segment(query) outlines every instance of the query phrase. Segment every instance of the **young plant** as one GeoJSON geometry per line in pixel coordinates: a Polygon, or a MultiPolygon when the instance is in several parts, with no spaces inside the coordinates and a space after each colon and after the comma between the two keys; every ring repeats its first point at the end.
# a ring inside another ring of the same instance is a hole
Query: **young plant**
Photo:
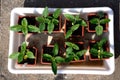
{"type": "Polygon", "coordinates": [[[20,48],[20,51],[18,52],[14,52],[8,57],[12,59],[17,59],[19,64],[21,62],[24,60],[29,59],[27,58],[32,59],[36,58],[35,57],[33,53],[34,52],[32,52],[28,49],[27,48],[26,42],[23,42],[20,48]]]}
{"type": "Polygon", "coordinates": [[[65,42],[66,46],[67,46],[66,53],[66,57],[65,61],[68,62],[75,60],[75,61],[80,60],[82,56],[86,53],[86,50],[81,50],[78,48],[80,47],[75,44],[70,42],[65,42]]]}
{"type": "Polygon", "coordinates": [[[70,37],[75,30],[76,30],[81,26],[87,26],[86,22],[82,19],[78,16],[80,15],[76,15],[74,16],[70,14],[64,14],[64,15],[68,21],[69,20],[72,24],[72,25],[70,29],[71,30],[68,30],[65,37],[66,39],[70,37]]]}
{"type": "Polygon", "coordinates": [[[23,18],[21,22],[21,25],[18,24],[10,27],[11,30],[19,32],[20,31],[25,35],[29,34],[27,33],[30,32],[39,32],[39,28],[35,27],[37,26],[29,25],[27,19],[25,18],[23,18]]]}
{"type": "Polygon", "coordinates": [[[92,24],[95,24],[96,25],[95,29],[96,33],[99,37],[100,34],[101,36],[103,32],[103,24],[105,24],[111,21],[109,20],[111,19],[105,18],[104,17],[104,13],[102,12],[98,12],[97,17],[98,15],[98,18],[94,18],[90,20],[91,25],[92,24]]]}
{"type": "Polygon", "coordinates": [[[63,57],[59,56],[58,55],[59,51],[59,47],[58,44],[54,44],[54,47],[52,51],[52,54],[46,53],[45,53],[42,55],[45,60],[46,58],[46,60],[51,62],[51,64],[52,70],[55,75],[57,74],[57,64],[63,63],[65,61],[63,57]]]}
{"type": "Polygon", "coordinates": [[[39,23],[39,28],[41,33],[42,32],[46,29],[47,26],[48,33],[51,34],[53,32],[55,25],[56,25],[60,26],[58,24],[59,22],[58,17],[59,17],[61,13],[61,9],[59,9],[59,8],[54,11],[53,14],[50,15],[49,12],[48,7],[45,7],[44,12],[43,10],[42,16],[36,17],[36,19],[39,23]]]}
{"type": "Polygon", "coordinates": [[[107,40],[108,39],[104,38],[95,44],[93,46],[90,50],[90,54],[91,54],[96,57],[98,57],[98,59],[107,58],[109,58],[113,56],[113,54],[107,51],[105,51],[104,46],[106,44],[107,40]]]}

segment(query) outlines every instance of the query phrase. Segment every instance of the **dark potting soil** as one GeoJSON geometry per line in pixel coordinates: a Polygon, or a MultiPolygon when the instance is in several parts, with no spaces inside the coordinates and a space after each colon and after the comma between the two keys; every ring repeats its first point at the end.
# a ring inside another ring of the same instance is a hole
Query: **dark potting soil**
{"type": "Polygon", "coordinates": [[[36,25],[36,23],[35,16],[27,16],[23,17],[19,17],[18,24],[21,25],[21,22],[23,18],[26,18],[28,22],[29,25],[36,25]]]}
{"type": "Polygon", "coordinates": [[[81,37],[82,33],[82,26],[81,26],[76,30],[74,31],[72,35],[74,36],[75,35],[80,35],[81,37]]]}
{"type": "MultiPolygon", "coordinates": [[[[95,30],[95,28],[97,25],[96,24],[92,24],[89,22],[89,30],[95,30]]],[[[96,15],[92,15],[88,16],[88,21],[92,20],[90,19],[96,18],[100,18],[96,15]]],[[[106,30],[106,24],[100,24],[103,26],[103,30],[106,30]]],[[[105,18],[105,16],[102,18],[101,19],[105,18]]],[[[106,13],[105,15],[107,15],[106,13]]]]}
{"type": "MultiPolygon", "coordinates": [[[[35,59],[31,59],[27,58],[28,59],[25,59],[21,62],[17,64],[22,64],[26,63],[31,64],[35,64],[35,59]]],[[[26,48],[29,49],[32,53],[33,51],[33,53],[35,57],[36,50],[33,48],[26,48]]],[[[18,51],[20,51],[20,46],[19,49],[18,51]]]]}
{"type": "Polygon", "coordinates": [[[53,47],[49,47],[45,46],[43,48],[43,53],[46,53],[52,55],[52,53],[53,47]]]}

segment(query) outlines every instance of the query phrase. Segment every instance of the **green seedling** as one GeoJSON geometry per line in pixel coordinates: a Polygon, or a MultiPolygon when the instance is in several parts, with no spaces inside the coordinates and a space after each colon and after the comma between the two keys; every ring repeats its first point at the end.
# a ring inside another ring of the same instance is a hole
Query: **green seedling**
{"type": "Polygon", "coordinates": [[[30,59],[34,59],[35,57],[33,53],[34,52],[32,52],[28,49],[27,48],[26,42],[23,42],[20,48],[20,51],[18,52],[14,52],[8,57],[12,59],[17,59],[18,60],[18,64],[19,63],[28,58],[30,59]]]}
{"type": "Polygon", "coordinates": [[[66,46],[67,46],[66,53],[66,57],[65,62],[67,62],[67,63],[74,60],[76,61],[81,59],[81,58],[86,52],[86,50],[81,50],[78,48],[80,47],[75,44],[70,42],[65,42],[66,46]]]}
{"type": "Polygon", "coordinates": [[[113,54],[107,51],[105,51],[103,46],[106,44],[107,40],[108,39],[104,38],[98,42],[97,43],[93,45],[93,48],[92,46],[90,50],[90,54],[91,54],[96,57],[98,57],[98,59],[109,58],[113,56],[113,54]]]}
{"type": "Polygon", "coordinates": [[[84,20],[79,17],[79,15],[76,15],[74,16],[70,14],[64,14],[65,18],[71,22],[72,24],[71,28],[69,29],[71,30],[68,30],[65,37],[66,39],[70,37],[75,30],[76,30],[81,26],[85,27],[86,25],[87,27],[87,24],[84,20]]]}
{"type": "Polygon", "coordinates": [[[39,32],[39,28],[35,27],[37,26],[29,25],[27,19],[25,18],[23,18],[21,22],[21,25],[15,25],[10,27],[11,30],[19,32],[20,31],[25,35],[29,34],[27,33],[30,32],[39,32]]]}
{"type": "Polygon", "coordinates": [[[102,12],[98,12],[97,17],[98,15],[98,18],[94,18],[90,20],[91,25],[92,24],[95,24],[96,25],[95,29],[96,33],[98,36],[102,35],[103,31],[103,26],[102,25],[107,23],[110,22],[110,19],[106,18],[104,18],[104,13],[102,12]]]}
{"type": "Polygon", "coordinates": [[[36,20],[39,22],[39,26],[40,32],[43,32],[45,29],[47,25],[48,34],[49,33],[50,35],[53,31],[56,24],[57,26],[59,22],[58,17],[59,17],[61,13],[61,9],[59,9],[59,8],[54,11],[53,14],[50,15],[48,8],[49,7],[45,7],[45,8],[41,16],[37,17],[36,16],[36,20]]]}
{"type": "Polygon", "coordinates": [[[54,47],[52,51],[52,53],[53,54],[45,53],[42,55],[44,60],[45,58],[46,60],[51,62],[51,64],[52,70],[55,75],[57,74],[57,64],[63,63],[65,61],[63,57],[59,56],[58,55],[59,51],[59,47],[58,44],[54,44],[54,47]]]}

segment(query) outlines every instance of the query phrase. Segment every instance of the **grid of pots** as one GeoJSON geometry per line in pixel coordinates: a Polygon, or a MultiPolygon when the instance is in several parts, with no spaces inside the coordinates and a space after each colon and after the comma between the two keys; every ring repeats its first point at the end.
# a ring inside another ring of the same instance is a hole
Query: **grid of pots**
{"type": "MultiPolygon", "coordinates": [[[[30,33],[35,34],[39,34],[43,33],[47,35],[50,34],[63,33],[64,35],[64,43],[61,47],[61,45],[56,43],[59,43],[59,41],[55,43],[47,45],[48,44],[44,44],[42,47],[40,60],[40,64],[50,65],[51,64],[54,74],[56,74],[56,66],[59,65],[69,63],[73,63],[77,62],[77,63],[86,61],[86,53],[89,52],[89,59],[90,61],[97,60],[101,60],[108,59],[113,56],[109,49],[109,40],[106,38],[102,38],[98,40],[88,40],[87,46],[86,47],[86,42],[84,42],[86,34],[87,31],[88,35],[90,33],[95,33],[98,37],[108,32],[108,30],[109,24],[108,26],[109,21],[107,13],[102,12],[98,12],[88,13],[87,18],[89,20],[86,20],[79,15],[80,14],[75,15],[67,14],[63,14],[61,13],[61,9],[56,9],[53,13],[49,13],[48,7],[46,7],[43,12],[42,15],[38,16],[19,16],[18,23],[17,25],[11,26],[11,30],[15,31],[24,35],[25,36],[26,36],[30,33]],[[62,24],[63,22],[64,26],[62,24]]],[[[17,59],[17,63],[20,65],[25,64],[23,63],[28,63],[28,66],[35,65],[36,65],[37,60],[38,50],[35,46],[30,47],[27,45],[27,41],[24,41],[18,48],[18,52],[13,52],[9,57],[13,59],[17,59]]]]}

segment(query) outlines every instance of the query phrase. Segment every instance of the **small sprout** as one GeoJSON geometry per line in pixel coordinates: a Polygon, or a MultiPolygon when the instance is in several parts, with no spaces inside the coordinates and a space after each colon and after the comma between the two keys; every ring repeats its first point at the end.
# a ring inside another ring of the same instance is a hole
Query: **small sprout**
{"type": "Polygon", "coordinates": [[[29,25],[27,19],[25,18],[23,18],[21,22],[21,25],[18,25],[18,24],[10,27],[11,30],[13,31],[17,31],[17,32],[21,31],[24,35],[27,35],[29,31],[30,32],[39,32],[39,28],[35,27],[37,26],[29,25]]]}
{"type": "Polygon", "coordinates": [[[59,17],[61,13],[61,9],[59,9],[59,8],[54,11],[52,15],[50,15],[48,8],[49,7],[45,7],[44,12],[43,10],[42,16],[36,17],[36,21],[40,22],[39,23],[39,28],[40,32],[43,32],[46,28],[47,27],[48,32],[50,35],[53,31],[55,27],[56,24],[58,26],[59,21],[58,18],[59,17]]]}
{"type": "Polygon", "coordinates": [[[98,59],[107,58],[109,58],[113,56],[113,54],[107,51],[106,51],[103,49],[105,44],[106,44],[107,40],[108,39],[104,38],[98,42],[97,43],[93,45],[93,48],[92,46],[90,50],[90,54],[91,54],[96,57],[98,57],[98,59]]]}
{"type": "Polygon", "coordinates": [[[79,17],[79,15],[74,16],[70,14],[64,14],[65,18],[70,21],[71,21],[72,25],[70,29],[71,30],[68,30],[65,37],[66,39],[70,37],[73,33],[73,32],[79,28],[81,25],[82,27],[85,26],[83,27],[87,26],[87,24],[84,20],[79,17]]]}
{"type": "Polygon", "coordinates": [[[10,55],[9,58],[13,59],[17,59],[19,64],[21,62],[24,60],[29,58],[30,59],[34,59],[35,57],[33,53],[34,52],[29,51],[27,48],[26,42],[23,42],[20,48],[21,48],[19,52],[15,52],[10,55]]]}
{"type": "Polygon", "coordinates": [[[103,31],[103,25],[101,24],[105,24],[111,21],[109,20],[111,19],[108,19],[104,18],[104,13],[102,12],[98,12],[97,14],[98,18],[92,18],[90,21],[91,24],[95,24],[96,25],[95,29],[96,33],[98,36],[102,35],[103,31]]]}
{"type": "Polygon", "coordinates": [[[78,48],[80,47],[75,44],[71,42],[65,42],[66,46],[67,46],[66,53],[66,57],[65,62],[67,62],[67,63],[73,60],[78,61],[76,60],[80,60],[82,56],[86,53],[86,50],[81,50],[78,48]]]}
{"type": "Polygon", "coordinates": [[[57,74],[57,64],[59,64],[65,62],[65,59],[63,57],[59,56],[58,55],[59,51],[59,47],[57,43],[56,44],[55,42],[54,47],[52,51],[52,54],[46,53],[45,53],[41,56],[43,56],[43,60],[44,59],[51,62],[51,66],[52,70],[55,75],[57,74]]]}

